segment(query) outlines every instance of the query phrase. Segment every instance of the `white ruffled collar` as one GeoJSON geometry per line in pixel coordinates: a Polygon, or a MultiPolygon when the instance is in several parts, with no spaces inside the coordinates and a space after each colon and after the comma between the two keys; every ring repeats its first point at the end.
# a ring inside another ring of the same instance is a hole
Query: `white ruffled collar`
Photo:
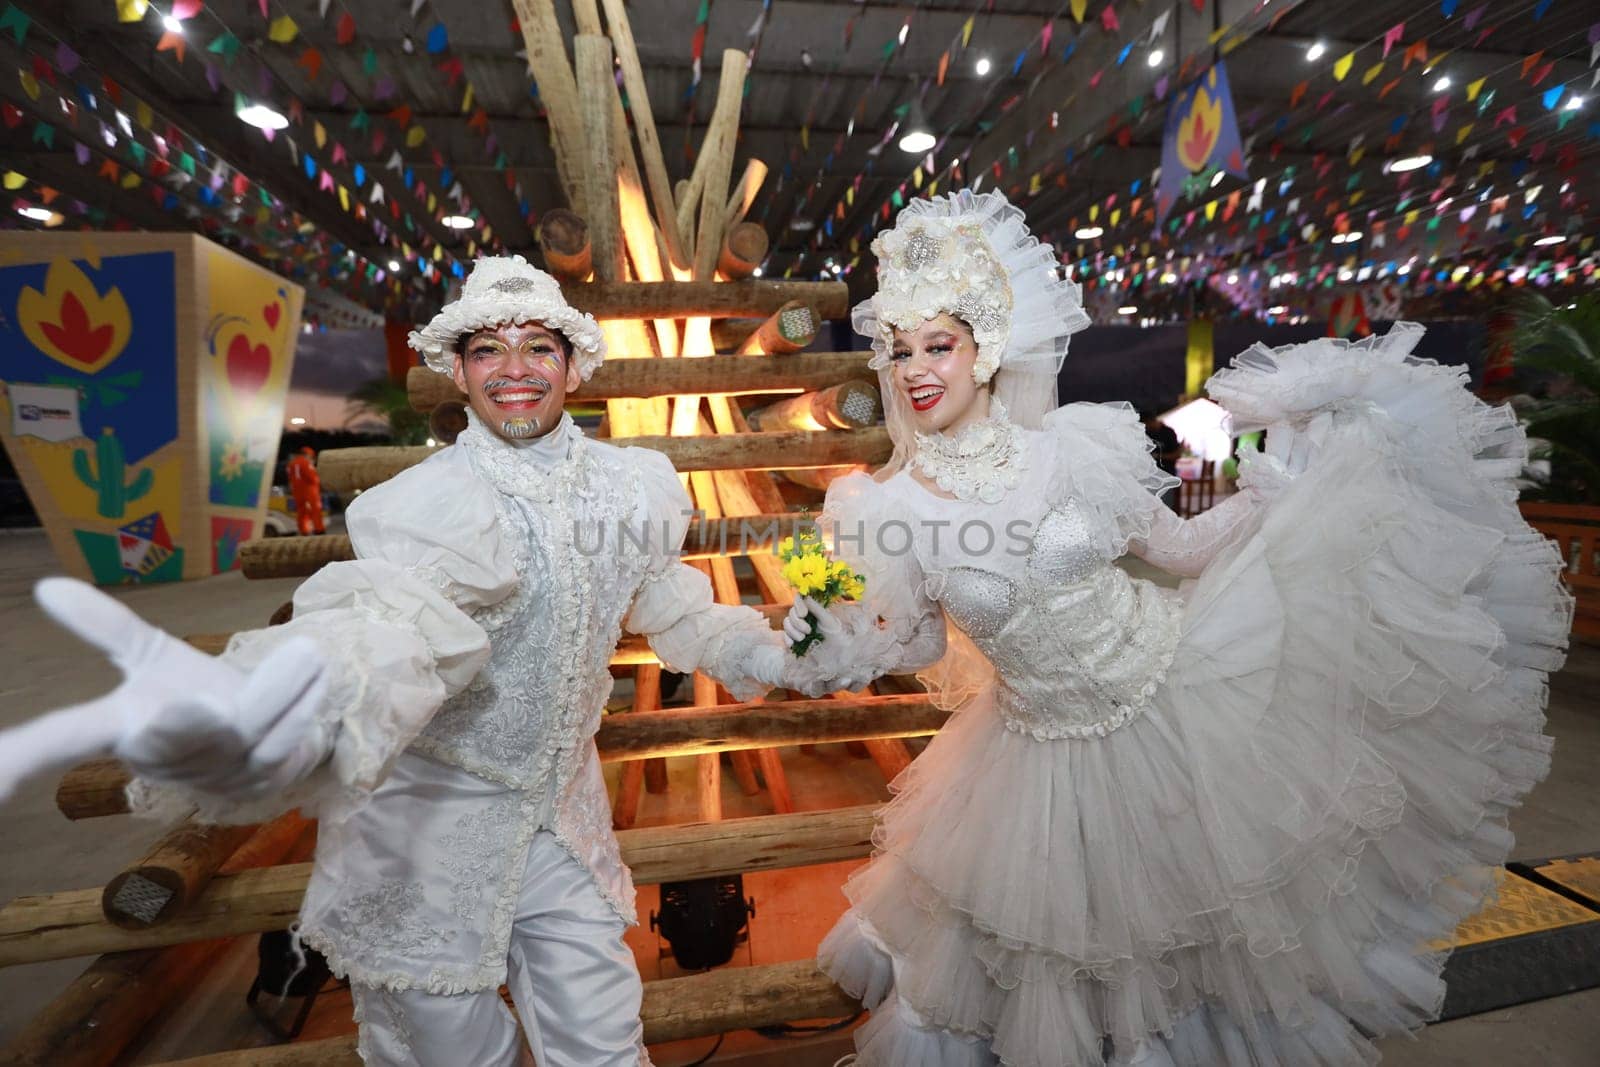
{"type": "Polygon", "coordinates": [[[547,434],[522,442],[510,441],[485,428],[475,412],[467,408],[469,426],[457,437],[457,443],[466,449],[475,469],[502,492],[535,500],[549,500],[563,494],[562,489],[575,475],[585,450],[586,438],[568,413],[563,412],[561,422],[547,434]]]}
{"type": "Polygon", "coordinates": [[[962,500],[995,504],[1019,484],[1026,469],[1023,430],[1009,419],[1005,406],[997,399],[991,399],[989,416],[965,426],[954,433],[916,434],[916,450],[911,464],[929,478],[942,490],[962,500]]]}

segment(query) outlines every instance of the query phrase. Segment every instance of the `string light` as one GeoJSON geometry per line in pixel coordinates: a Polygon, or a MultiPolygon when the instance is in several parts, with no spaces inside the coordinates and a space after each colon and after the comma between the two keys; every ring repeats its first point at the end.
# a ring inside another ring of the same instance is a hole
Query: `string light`
{"type": "Polygon", "coordinates": [[[1152,50],[1147,58],[1147,62],[1150,67],[1159,67],[1164,60],[1164,53],[1162,49],[1158,48],[1152,50]]]}
{"type": "Polygon", "coordinates": [[[991,61],[986,57],[980,57],[975,64],[975,71],[978,77],[987,76],[991,69],[991,61]]]}
{"type": "Polygon", "coordinates": [[[1326,52],[1326,47],[1323,42],[1317,41],[1310,46],[1306,53],[1306,60],[1309,62],[1314,62],[1323,56],[1326,52]]]}

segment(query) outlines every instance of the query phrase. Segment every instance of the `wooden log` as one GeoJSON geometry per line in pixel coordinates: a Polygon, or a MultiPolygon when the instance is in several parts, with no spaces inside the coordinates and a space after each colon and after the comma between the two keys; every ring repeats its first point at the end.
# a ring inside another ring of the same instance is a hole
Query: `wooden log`
{"type": "MultiPolygon", "coordinates": [[[[570,396],[578,401],[685,395],[734,396],[819,390],[848,380],[868,378],[870,352],[822,353],[818,352],[767,358],[759,356],[719,356],[695,359],[616,358],[606,361],[593,377],[570,396]]],[[[420,366],[408,370],[407,386],[411,407],[420,412],[430,412],[443,403],[462,403],[466,398],[450,377],[420,366]]],[[[772,336],[763,342],[774,352],[793,352],[812,341],[817,323],[808,306],[795,302],[777,314],[787,317],[783,326],[770,319],[772,336]]]]}
{"type": "MultiPolygon", "coordinates": [[[[691,560],[727,555],[768,554],[773,551],[777,539],[792,535],[806,520],[804,516],[792,514],[761,514],[691,522],[687,530],[681,558],[691,560]]],[[[247,578],[256,579],[309,576],[329,563],[347,561],[356,558],[348,535],[330,534],[312,538],[261,538],[242,543],[240,547],[241,570],[247,578]]],[[[189,642],[213,654],[220,651],[230,635],[196,635],[189,642]]]]}
{"type": "Polygon", "coordinates": [[[725,318],[714,320],[711,325],[711,335],[714,348],[719,352],[738,352],[764,320],[753,318],[725,318]]]}
{"type": "Polygon", "coordinates": [[[825,493],[835,479],[851,473],[866,470],[862,465],[843,465],[831,467],[823,467],[807,470],[780,471],[778,476],[793,484],[825,493]]]}
{"type": "Polygon", "coordinates": [[[653,756],[684,756],[776,745],[921,736],[937,732],[949,714],[937,708],[924,693],[760,703],[756,702],[689,709],[672,708],[604,717],[595,739],[603,763],[653,756]]]}
{"type": "Polygon", "coordinates": [[[70,820],[125,813],[129,810],[125,793],[130,777],[125,766],[116,758],[90,760],[75,767],[63,776],[56,792],[57,808],[70,820]]]}
{"type": "MultiPolygon", "coordinates": [[[[162,925],[136,931],[113,926],[99,913],[99,888],[17,898],[0,910],[0,967],[62,958],[155,947],[287,928],[296,918],[312,864],[300,862],[218,876],[185,913],[162,925]]],[[[617,836],[636,883],[645,884],[832,862],[869,855],[876,804],[851,808],[622,831],[617,836]]]]}
{"type": "MultiPolygon", "coordinates": [[[[739,345],[737,352],[743,356],[761,354],[786,356],[799,351],[812,343],[820,327],[821,320],[810,305],[797,301],[787,303],[758,325],[754,331],[739,345]]],[[[865,373],[854,377],[866,377],[865,373]]]]}
{"type": "MultiPolygon", "coordinates": [[[[794,1020],[853,1016],[860,1005],[818,970],[811,959],[750,967],[732,967],[684,977],[644,982],[641,1016],[644,1042],[654,1044],[773,1025],[794,1020]]],[[[168,1062],[157,1067],[361,1067],[354,1034],[337,1037],[254,1049],[225,1052],[168,1062]]]]}
{"type": "MultiPolygon", "coordinates": [[[[118,1061],[125,1049],[171,1000],[195,985],[226,941],[210,940],[190,944],[105,954],[98,959],[43,1010],[32,1018],[0,1054],[0,1062],[36,1067],[70,1064],[80,1067],[102,1067],[118,1061]]],[[[225,861],[224,871],[235,872],[277,863],[286,856],[310,824],[292,812],[264,825],[225,861]]]]}
{"type": "Polygon", "coordinates": [[[588,225],[582,217],[566,209],[554,208],[545,212],[538,225],[537,238],[547,269],[562,282],[580,283],[588,279],[592,269],[592,252],[588,225]]]}
{"type": "MultiPolygon", "coordinates": [[[[646,757],[694,755],[775,745],[808,744],[842,740],[920,736],[936,732],[947,715],[931,705],[925,694],[909,693],[840,700],[798,700],[725,705],[710,709],[662,709],[604,718],[596,738],[601,762],[615,762],[646,757]]],[[[127,771],[118,760],[90,761],[68,771],[57,790],[58,806],[68,818],[77,819],[126,813],[127,771]]],[[[777,606],[762,613],[781,616],[788,608],[777,606]]]]}
{"type": "MultiPolygon", "coordinates": [[[[645,760],[632,760],[624,763],[620,774],[616,799],[613,806],[613,829],[618,830],[631,828],[636,820],[641,788],[644,780],[645,760]]],[[[661,667],[656,664],[642,664],[635,669],[632,714],[660,709],[661,667]]]]}
{"type": "Polygon", "coordinates": [[[774,811],[779,814],[792,813],[795,809],[791,790],[777,748],[765,747],[754,750],[754,756],[772,801],[774,811]]]}
{"type": "Polygon", "coordinates": [[[772,1025],[792,1020],[851,1016],[859,1010],[859,1005],[819,971],[810,959],[749,968],[726,968],[703,974],[646,983],[642,1011],[646,1042],[657,1043],[772,1025]]]}
{"type": "Polygon", "coordinates": [[[712,318],[765,317],[793,299],[811,304],[823,319],[840,319],[848,315],[848,289],[844,282],[751,280],[736,282],[697,281],[627,282],[596,282],[562,285],[563,292],[571,305],[602,320],[619,319],[708,317],[712,318]]]}
{"type": "Polygon", "coordinates": [[[746,415],[749,425],[756,431],[859,429],[879,422],[882,410],[877,384],[862,380],[854,380],[821,390],[786,398],[746,415]]]}
{"type": "Polygon", "coordinates": [[[451,399],[435,406],[429,413],[429,433],[441,445],[451,445],[468,426],[467,405],[460,399],[451,399]]]}
{"type": "Polygon", "coordinates": [[[586,214],[585,187],[581,177],[585,140],[580,116],[576,80],[563,43],[565,37],[555,12],[554,0],[512,0],[523,39],[529,72],[536,84],[547,114],[559,177],[570,204],[579,215],[586,214]]]}
{"type": "Polygon", "coordinates": [[[586,220],[589,226],[595,280],[602,282],[623,280],[623,249],[618,200],[618,147],[612,143],[613,126],[611,110],[614,91],[614,64],[611,43],[607,37],[581,33],[574,38],[574,66],[579,98],[579,109],[586,140],[586,165],[583,179],[586,185],[586,220]]]}
{"type": "Polygon", "coordinates": [[[166,834],[145,857],[113,876],[102,893],[102,912],[109,921],[125,928],[140,929],[163,922],[185,909],[208,883],[224,861],[258,830],[254,825],[209,825],[187,822],[166,834]]]}
{"type": "Polygon", "coordinates": [[[624,0],[602,0],[610,34],[628,95],[643,168],[660,233],[671,260],[682,268],[690,268],[692,258],[686,251],[688,239],[677,225],[677,212],[646,84],[624,0]]]}
{"type": "Polygon", "coordinates": [[[725,229],[730,229],[742,222],[747,213],[768,173],[767,163],[758,159],[749,159],[739,181],[731,191],[725,214],[725,229]]]}
{"type": "Polygon", "coordinates": [[[0,1053],[0,1062],[17,1067],[106,1067],[118,1061],[148,1023],[178,995],[192,988],[227,942],[212,939],[191,944],[104,954],[23,1027],[0,1053]]]}
{"type": "MultiPolygon", "coordinates": [[[[859,430],[818,432],[796,431],[723,435],[711,437],[643,436],[612,438],[611,443],[627,447],[651,448],[666,455],[680,473],[719,470],[784,470],[855,464],[877,465],[888,459],[893,447],[887,431],[882,425],[859,430]]],[[[422,446],[326,449],[318,459],[324,489],[343,494],[370,488],[425,460],[438,450],[422,446]]]]}
{"type": "Polygon", "coordinates": [[[769,248],[769,238],[764,228],[753,222],[741,222],[726,230],[716,268],[718,272],[729,279],[738,280],[750,277],[766,258],[769,248]]]}

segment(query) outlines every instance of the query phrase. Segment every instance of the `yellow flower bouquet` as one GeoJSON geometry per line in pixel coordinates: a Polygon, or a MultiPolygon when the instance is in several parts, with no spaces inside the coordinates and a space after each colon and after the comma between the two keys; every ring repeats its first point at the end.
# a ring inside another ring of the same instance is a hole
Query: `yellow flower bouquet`
{"type": "MultiPolygon", "coordinates": [[[[784,537],[778,546],[778,554],[783,561],[782,574],[797,593],[809,597],[825,607],[837,600],[857,601],[864,595],[865,578],[857,574],[845,563],[828,558],[819,533],[814,529],[802,529],[798,537],[784,537]]],[[[824,639],[819,629],[818,619],[809,615],[810,633],[791,647],[795,656],[804,656],[812,645],[824,639]]]]}

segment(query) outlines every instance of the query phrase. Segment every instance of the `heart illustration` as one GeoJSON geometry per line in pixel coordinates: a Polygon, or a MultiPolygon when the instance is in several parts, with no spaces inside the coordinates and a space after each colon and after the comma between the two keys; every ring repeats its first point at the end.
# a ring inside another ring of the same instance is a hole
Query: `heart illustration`
{"type": "Polygon", "coordinates": [[[260,389],[268,377],[271,366],[271,353],[266,343],[252,346],[247,337],[241,334],[234,336],[228,347],[226,359],[226,371],[229,382],[234,392],[242,396],[252,395],[260,389]]]}
{"type": "Polygon", "coordinates": [[[275,329],[278,323],[281,313],[281,307],[279,303],[275,301],[265,306],[263,310],[263,315],[269,327],[275,329]]]}

